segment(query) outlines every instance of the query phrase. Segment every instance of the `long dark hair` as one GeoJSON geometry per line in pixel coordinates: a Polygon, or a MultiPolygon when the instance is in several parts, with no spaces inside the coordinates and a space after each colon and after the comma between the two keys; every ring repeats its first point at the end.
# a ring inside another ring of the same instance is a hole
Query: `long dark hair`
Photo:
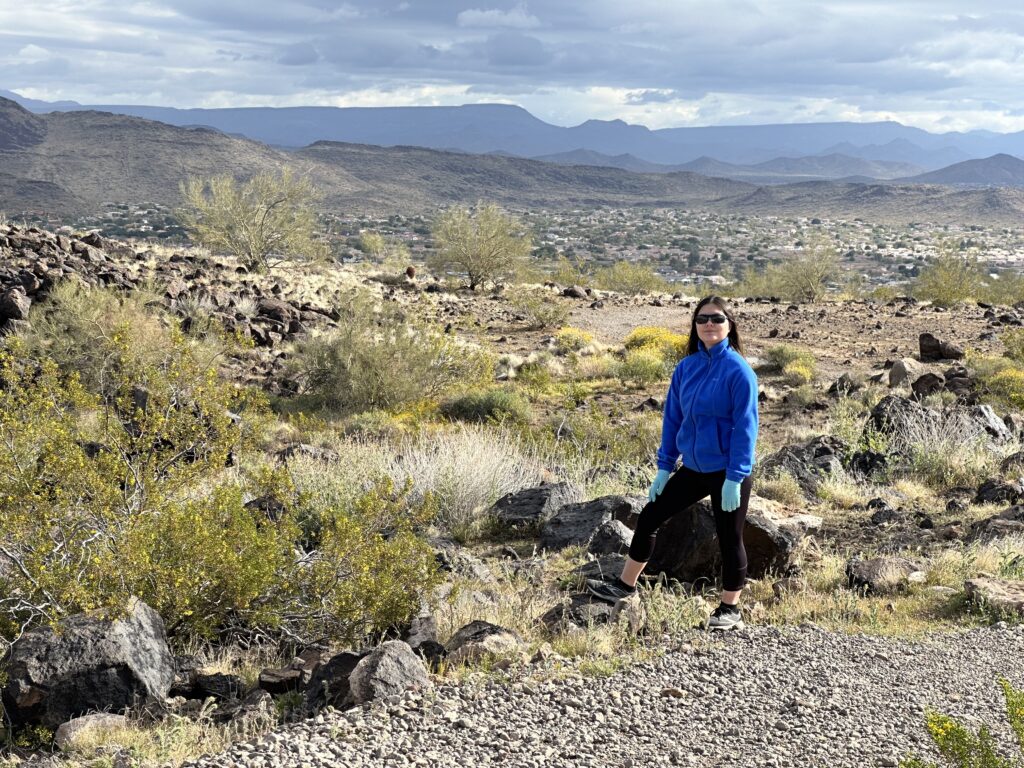
{"type": "Polygon", "coordinates": [[[730,347],[742,355],[743,351],[738,326],[727,300],[717,295],[709,295],[700,300],[693,311],[687,348],[687,356],[698,352],[698,338],[696,324],[696,317],[707,304],[714,304],[720,307],[729,321],[730,329],[728,333],[728,339],[730,343],[730,347]]]}

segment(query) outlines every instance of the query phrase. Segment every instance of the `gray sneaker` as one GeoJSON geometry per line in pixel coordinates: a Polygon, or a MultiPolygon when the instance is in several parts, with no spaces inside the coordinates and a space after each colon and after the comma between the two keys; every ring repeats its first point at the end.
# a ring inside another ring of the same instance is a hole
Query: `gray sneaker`
{"type": "Polygon", "coordinates": [[[730,606],[723,603],[711,614],[708,620],[707,629],[714,631],[722,631],[742,629],[745,627],[740,610],[737,606],[730,606]]]}
{"type": "Polygon", "coordinates": [[[611,582],[599,581],[588,579],[586,584],[587,592],[594,597],[605,602],[615,604],[620,600],[629,597],[635,593],[635,589],[629,589],[617,579],[611,582]]]}

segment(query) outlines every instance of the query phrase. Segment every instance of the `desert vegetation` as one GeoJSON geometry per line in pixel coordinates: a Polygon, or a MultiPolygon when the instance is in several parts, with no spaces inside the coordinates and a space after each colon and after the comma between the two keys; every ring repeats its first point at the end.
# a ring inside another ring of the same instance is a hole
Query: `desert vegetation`
{"type": "MultiPolygon", "coordinates": [[[[530,262],[525,222],[487,206],[445,214],[431,233],[439,255],[426,259],[374,229],[361,237],[368,268],[312,262],[300,271],[283,268],[267,255],[206,239],[209,250],[75,263],[72,276],[31,287],[5,286],[8,315],[0,365],[0,634],[7,649],[35,630],[87,613],[117,618],[136,597],[160,615],[175,655],[197,657],[208,671],[225,662],[250,690],[264,671],[312,648],[365,649],[410,631],[424,611],[435,623],[432,642],[445,648],[470,621],[487,622],[518,638],[503,649],[456,661],[419,650],[436,675],[451,680],[610,674],[625,665],[653,658],[691,634],[715,598],[714,570],[684,578],[682,564],[652,573],[629,617],[579,606],[582,581],[621,562],[622,539],[602,544],[597,529],[630,516],[610,513],[572,540],[553,536],[553,519],[605,498],[632,510],[651,478],[668,378],[685,351],[692,298],[644,264],[583,270],[564,259],[530,262]],[[511,520],[507,502],[529,492],[545,495],[534,518],[511,520]]],[[[784,556],[753,575],[743,607],[751,623],[906,638],[1021,619],[1013,605],[986,597],[990,581],[1018,590],[1024,577],[1024,520],[1019,518],[1024,354],[1014,301],[984,308],[984,279],[964,294],[959,260],[920,272],[920,298],[837,297],[835,253],[812,262],[796,260],[732,283],[749,356],[760,377],[762,426],[755,482],[758,510],[777,527],[801,521],[784,556]]],[[[223,700],[154,723],[137,716],[118,739],[142,763],[179,762],[195,755],[182,742],[212,750],[309,711],[304,691],[292,690],[245,727],[214,721],[223,700]]],[[[53,729],[11,720],[5,737],[24,748],[49,744],[53,729]]],[[[955,754],[945,733],[971,736],[935,714],[926,723],[942,755],[955,754]]],[[[98,744],[82,741],[74,758],[84,765],[102,765],[98,744]]]]}

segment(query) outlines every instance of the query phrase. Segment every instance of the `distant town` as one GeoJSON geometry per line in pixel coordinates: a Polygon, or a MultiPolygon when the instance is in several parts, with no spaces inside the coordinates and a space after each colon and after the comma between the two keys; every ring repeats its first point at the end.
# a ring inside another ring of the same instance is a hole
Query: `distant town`
{"type": "MultiPolygon", "coordinates": [[[[622,261],[644,263],[670,284],[718,284],[742,279],[751,270],[757,271],[810,247],[826,247],[836,252],[845,273],[858,275],[865,287],[896,286],[917,275],[923,265],[943,248],[971,252],[994,270],[1024,270],[1024,228],[920,222],[900,226],[874,223],[860,219],[794,218],[713,213],[699,210],[630,207],[563,211],[541,210],[511,210],[532,234],[534,258],[540,266],[564,258],[579,269],[594,269],[622,261]]],[[[321,233],[329,240],[335,258],[341,262],[356,262],[368,258],[361,248],[363,234],[372,232],[408,247],[412,261],[422,261],[432,249],[430,217],[422,215],[345,215],[327,212],[322,215],[321,233]]],[[[168,207],[153,202],[134,205],[110,203],[101,215],[57,222],[44,217],[28,217],[28,222],[48,226],[68,225],[77,230],[97,229],[109,236],[170,244],[187,242],[187,236],[168,207]]]]}

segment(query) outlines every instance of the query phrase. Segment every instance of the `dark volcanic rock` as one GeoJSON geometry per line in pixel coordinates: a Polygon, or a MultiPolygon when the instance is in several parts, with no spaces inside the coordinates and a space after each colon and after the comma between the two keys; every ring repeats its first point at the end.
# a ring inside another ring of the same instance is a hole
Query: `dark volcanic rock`
{"type": "Polygon", "coordinates": [[[938,339],[930,333],[922,333],[919,338],[919,343],[920,357],[923,362],[929,362],[945,360],[955,360],[962,359],[964,355],[963,350],[953,344],[938,339]]]}
{"type": "Polygon", "coordinates": [[[806,494],[813,495],[822,479],[830,475],[841,471],[843,467],[842,460],[848,449],[845,443],[837,438],[828,435],[815,438],[803,445],[793,445],[784,447],[764,461],[761,468],[766,476],[784,472],[792,475],[806,494]]]}
{"type": "Polygon", "coordinates": [[[57,629],[42,627],[29,631],[15,643],[6,660],[7,680],[1,693],[6,714],[15,725],[38,724],[50,728],[91,711],[118,711],[148,699],[162,700],[167,694],[175,677],[174,658],[168,647],[163,621],[150,607],[136,599],[123,619],[109,620],[94,614],[79,614],[62,620],[57,629]]]}
{"type": "Polygon", "coordinates": [[[630,497],[611,495],[585,502],[563,506],[541,529],[540,543],[542,547],[554,550],[577,544],[588,544],[602,524],[614,520],[627,521],[639,512],[639,501],[630,497]]]}
{"type": "Polygon", "coordinates": [[[526,489],[503,496],[493,505],[489,512],[503,525],[514,528],[527,527],[539,527],[542,523],[551,518],[563,504],[572,491],[567,483],[554,483],[526,489]]]}

